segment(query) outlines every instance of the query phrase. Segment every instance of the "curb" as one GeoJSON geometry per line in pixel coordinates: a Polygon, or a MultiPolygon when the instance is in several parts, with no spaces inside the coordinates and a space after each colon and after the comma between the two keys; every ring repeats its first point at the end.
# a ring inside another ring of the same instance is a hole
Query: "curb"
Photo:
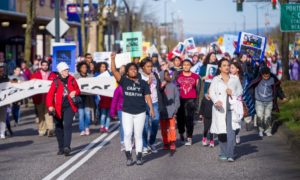
{"type": "Polygon", "coordinates": [[[285,124],[283,124],[279,127],[278,132],[279,136],[283,138],[286,142],[289,148],[290,149],[294,152],[296,156],[300,157],[300,137],[295,135],[292,131],[287,128],[285,124]]]}

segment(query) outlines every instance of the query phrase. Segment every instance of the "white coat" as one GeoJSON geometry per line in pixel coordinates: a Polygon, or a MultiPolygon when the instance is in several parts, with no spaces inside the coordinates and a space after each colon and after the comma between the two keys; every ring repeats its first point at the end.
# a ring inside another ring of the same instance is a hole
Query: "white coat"
{"type": "Polygon", "coordinates": [[[229,102],[232,112],[232,126],[233,130],[240,129],[241,127],[241,120],[243,119],[244,111],[243,107],[242,96],[232,96],[232,98],[229,98],[229,102]]]}
{"type": "Polygon", "coordinates": [[[218,101],[221,101],[223,105],[221,109],[218,110],[215,106],[213,106],[212,113],[212,123],[211,127],[210,132],[216,134],[225,134],[227,133],[226,126],[226,122],[227,102],[227,96],[226,89],[228,88],[232,90],[232,96],[236,97],[241,96],[243,91],[241,83],[238,77],[233,75],[229,75],[229,80],[226,84],[222,79],[221,75],[217,75],[212,81],[209,90],[209,94],[214,104],[218,101]]]}

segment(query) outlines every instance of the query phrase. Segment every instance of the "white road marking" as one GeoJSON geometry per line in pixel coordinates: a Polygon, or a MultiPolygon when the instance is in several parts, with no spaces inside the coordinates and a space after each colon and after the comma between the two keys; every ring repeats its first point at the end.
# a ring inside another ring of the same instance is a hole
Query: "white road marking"
{"type": "MultiPolygon", "coordinates": [[[[78,159],[83,155],[88,152],[89,148],[90,149],[98,143],[108,135],[108,133],[105,133],[103,134],[94,140],[90,143],[83,149],[78,153],[66,162],[53,171],[48,175],[41,180],[50,180],[56,176],[65,169],[78,159]]],[[[114,131],[119,125],[119,123],[115,123],[111,128],[111,131],[114,131]]]]}
{"type": "Polygon", "coordinates": [[[101,143],[94,148],[83,158],[69,169],[67,171],[57,178],[59,180],[63,180],[65,179],[81,166],[85,163],[93,156],[102,148],[112,139],[117,135],[119,131],[116,131],[111,134],[101,143]]]}

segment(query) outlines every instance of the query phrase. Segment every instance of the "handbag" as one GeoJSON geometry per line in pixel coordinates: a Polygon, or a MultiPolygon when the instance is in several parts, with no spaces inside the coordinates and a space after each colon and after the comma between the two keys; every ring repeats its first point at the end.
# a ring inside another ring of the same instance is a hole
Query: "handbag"
{"type": "Polygon", "coordinates": [[[243,117],[248,117],[249,115],[249,110],[245,102],[245,101],[242,102],[243,106],[243,113],[244,111],[243,117]]]}
{"type": "MultiPolygon", "coordinates": [[[[82,105],[82,98],[79,96],[74,95],[76,96],[72,97],[71,98],[71,99],[74,105],[78,107],[81,103],[82,105]]],[[[70,92],[67,86],[67,84],[62,83],[68,92],[70,95],[70,92]]],[[[54,79],[54,82],[56,86],[57,89],[58,85],[57,79],[54,79]]],[[[72,81],[72,85],[74,85],[74,78],[72,81]]]]}

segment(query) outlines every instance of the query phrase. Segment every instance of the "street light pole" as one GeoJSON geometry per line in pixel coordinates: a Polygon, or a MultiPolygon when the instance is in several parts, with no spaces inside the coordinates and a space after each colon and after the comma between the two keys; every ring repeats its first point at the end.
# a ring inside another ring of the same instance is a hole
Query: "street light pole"
{"type": "Polygon", "coordinates": [[[129,7],[128,2],[127,4],[126,0],[123,0],[124,3],[127,11],[129,20],[128,27],[128,31],[131,32],[132,32],[132,14],[129,7]]]}
{"type": "Polygon", "coordinates": [[[257,35],[259,35],[259,23],[258,10],[258,4],[256,4],[256,27],[257,35]]]}
{"type": "Polygon", "coordinates": [[[245,33],[246,29],[246,17],[247,16],[243,15],[243,30],[245,33]]]}
{"type": "Polygon", "coordinates": [[[55,42],[60,42],[60,29],[59,16],[60,6],[59,8],[60,4],[59,6],[59,0],[55,0],[55,42]]]}

